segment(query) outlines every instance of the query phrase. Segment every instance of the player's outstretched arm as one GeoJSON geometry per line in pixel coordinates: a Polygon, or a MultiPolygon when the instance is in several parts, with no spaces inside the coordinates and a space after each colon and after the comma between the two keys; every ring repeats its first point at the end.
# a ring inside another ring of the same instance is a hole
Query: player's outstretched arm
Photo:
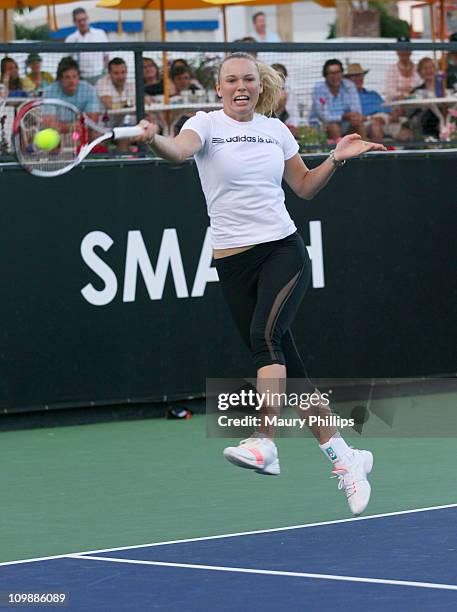
{"type": "Polygon", "coordinates": [[[285,167],[284,178],[294,192],[300,197],[304,199],[310,200],[327,184],[338,165],[346,160],[358,157],[370,151],[384,151],[387,149],[381,144],[363,141],[358,134],[350,134],[340,140],[332,154],[325,161],[315,168],[310,171],[306,166],[298,153],[294,156],[285,162],[285,167]]]}
{"type": "Polygon", "coordinates": [[[202,143],[200,138],[197,133],[192,130],[184,130],[174,138],[162,136],[157,133],[158,129],[156,125],[146,120],[140,121],[139,126],[143,128],[144,132],[137,140],[143,141],[149,144],[159,156],[173,163],[181,163],[201,149],[202,143]]]}

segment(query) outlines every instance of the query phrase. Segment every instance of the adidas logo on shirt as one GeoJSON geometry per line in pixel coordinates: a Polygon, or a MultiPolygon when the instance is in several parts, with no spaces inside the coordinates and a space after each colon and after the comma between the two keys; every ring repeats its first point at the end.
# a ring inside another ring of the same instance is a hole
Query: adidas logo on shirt
{"type": "Polygon", "coordinates": [[[248,136],[245,135],[241,136],[236,136],[224,139],[219,137],[212,137],[212,144],[224,144],[225,142],[229,143],[236,142],[246,142],[253,143],[251,142],[264,143],[270,143],[274,144],[279,145],[279,142],[275,139],[269,137],[265,138],[253,136],[248,136]]]}

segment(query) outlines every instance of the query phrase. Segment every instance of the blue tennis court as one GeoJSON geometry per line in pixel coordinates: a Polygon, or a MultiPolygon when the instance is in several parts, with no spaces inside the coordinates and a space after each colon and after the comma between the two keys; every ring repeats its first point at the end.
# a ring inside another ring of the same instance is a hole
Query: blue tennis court
{"type": "Polygon", "coordinates": [[[336,607],[340,610],[457,610],[457,543],[455,533],[457,518],[457,504],[254,532],[241,533],[78,553],[40,559],[2,563],[0,569],[0,589],[4,602],[7,592],[68,593],[68,608],[82,610],[232,610],[239,608],[254,610],[319,610],[336,607]]]}

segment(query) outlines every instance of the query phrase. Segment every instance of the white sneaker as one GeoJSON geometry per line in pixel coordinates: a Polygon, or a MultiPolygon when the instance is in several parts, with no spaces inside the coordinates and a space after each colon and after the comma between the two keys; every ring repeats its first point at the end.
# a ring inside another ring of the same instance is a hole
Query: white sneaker
{"type": "Polygon", "coordinates": [[[370,451],[354,449],[343,457],[341,461],[343,465],[333,468],[332,473],[339,479],[338,488],[345,491],[350,509],[355,516],[360,515],[365,509],[369,503],[371,492],[371,488],[366,476],[371,472],[373,465],[373,456],[370,451]]]}
{"type": "Polygon", "coordinates": [[[228,447],[224,449],[223,453],[226,459],[235,465],[239,467],[255,470],[258,474],[273,475],[280,475],[280,470],[277,447],[274,442],[268,438],[256,437],[251,437],[240,442],[237,447],[228,447]]]}

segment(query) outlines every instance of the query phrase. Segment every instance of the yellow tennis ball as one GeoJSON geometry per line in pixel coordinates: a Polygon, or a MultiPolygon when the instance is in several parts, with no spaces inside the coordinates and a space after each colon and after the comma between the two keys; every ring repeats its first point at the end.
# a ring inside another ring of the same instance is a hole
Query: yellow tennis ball
{"type": "Polygon", "coordinates": [[[39,131],[34,137],[33,142],[35,146],[39,149],[46,150],[50,150],[55,149],[59,145],[60,141],[60,135],[55,129],[51,128],[47,128],[39,131]]]}

